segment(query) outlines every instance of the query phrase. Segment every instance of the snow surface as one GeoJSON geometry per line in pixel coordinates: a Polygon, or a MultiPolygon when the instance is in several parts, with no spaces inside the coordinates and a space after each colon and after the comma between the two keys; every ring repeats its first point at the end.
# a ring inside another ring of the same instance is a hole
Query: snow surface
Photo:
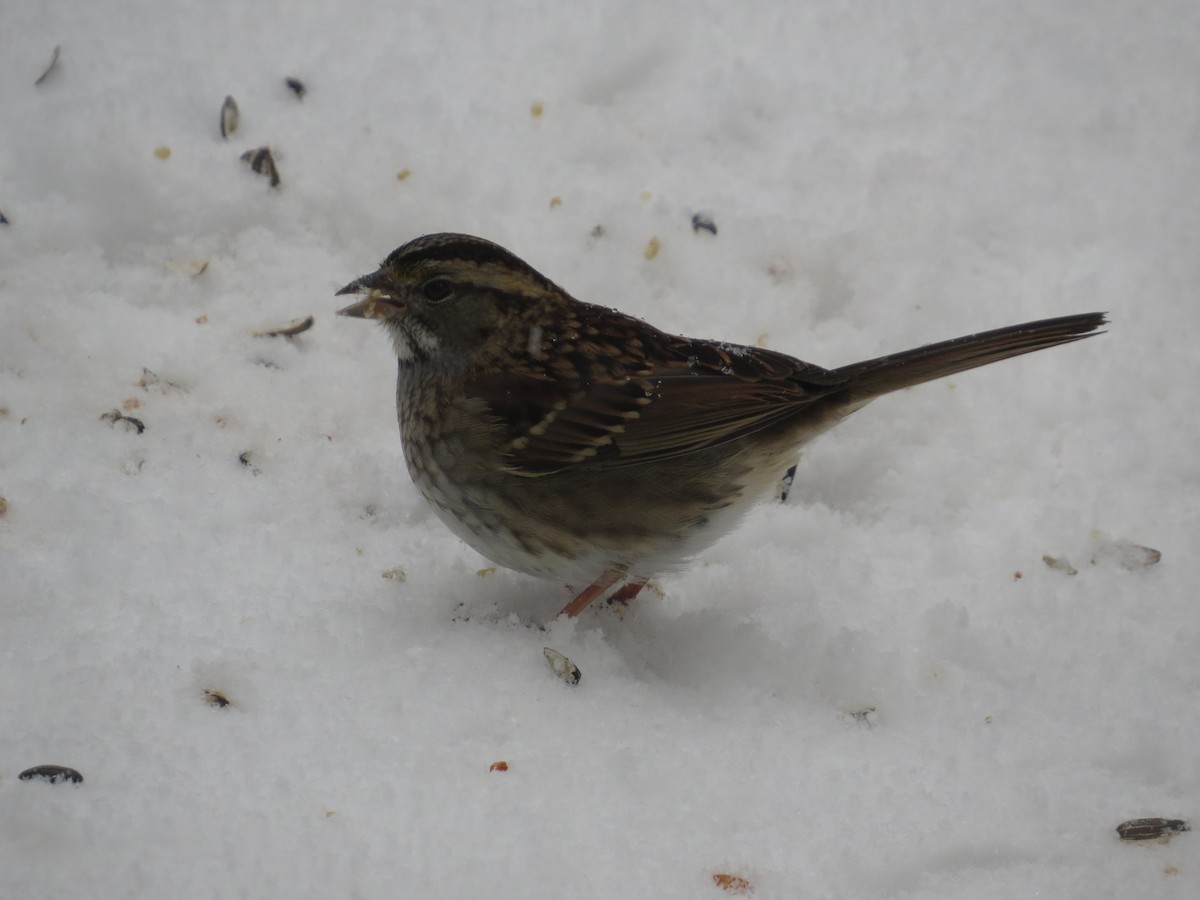
{"type": "Polygon", "coordinates": [[[1113,829],[1129,817],[1200,815],[1200,494],[1197,327],[1200,323],[1200,3],[1056,2],[548,3],[8,2],[0,5],[0,321],[0,880],[3,898],[722,898],[715,874],[742,877],[756,898],[1200,897],[1200,837],[1122,845],[1113,829]],[[663,578],[623,617],[605,609],[537,630],[569,597],[566,587],[489,567],[434,519],[404,473],[392,405],[395,358],[379,329],[336,317],[334,291],[413,236],[443,229],[480,234],[506,245],[581,298],[619,307],[673,331],[770,346],[828,366],[1022,320],[1099,309],[1112,312],[1108,335],[887,397],[807,451],[788,504],[766,504],[687,572],[663,578]],[[1162,562],[1129,570],[1091,553],[1106,538],[1160,549],[1162,562]],[[265,143],[275,152],[283,184],[275,191],[238,156],[265,143]],[[78,768],[80,786],[17,780],[22,769],[50,762],[78,768]],[[584,672],[574,689],[552,675],[541,648],[565,652],[584,672]],[[250,334],[311,313],[316,326],[292,341],[250,334]],[[227,93],[240,104],[240,130],[222,141],[218,113],[227,93]],[[691,229],[694,212],[712,215],[718,235],[691,229]],[[1079,574],[1048,568],[1042,554],[1067,557],[1079,574]],[[283,85],[289,75],[308,85],[301,101],[283,85]],[[146,426],[100,419],[114,407],[146,426]],[[35,88],[55,44],[59,66],[35,88]]]}

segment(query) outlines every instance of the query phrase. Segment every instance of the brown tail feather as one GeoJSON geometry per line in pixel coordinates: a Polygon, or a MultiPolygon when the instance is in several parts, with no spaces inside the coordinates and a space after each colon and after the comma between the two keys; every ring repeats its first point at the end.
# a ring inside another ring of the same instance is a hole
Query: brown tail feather
{"type": "Polygon", "coordinates": [[[841,367],[829,372],[829,383],[842,382],[847,386],[842,396],[856,408],[880,395],[1019,355],[1101,334],[1096,330],[1107,321],[1104,313],[1088,313],[1026,323],[957,338],[841,367]]]}

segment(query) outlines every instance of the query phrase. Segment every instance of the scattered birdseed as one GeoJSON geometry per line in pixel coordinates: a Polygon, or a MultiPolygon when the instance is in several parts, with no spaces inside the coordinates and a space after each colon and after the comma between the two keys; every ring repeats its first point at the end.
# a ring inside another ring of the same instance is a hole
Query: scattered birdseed
{"type": "Polygon", "coordinates": [[[599,238],[605,236],[605,227],[601,224],[596,224],[591,230],[590,235],[594,238],[599,238]]]}
{"type": "Polygon", "coordinates": [[[1131,571],[1157,564],[1161,559],[1161,552],[1155,549],[1138,545],[1125,539],[1117,540],[1100,535],[1095,535],[1091,559],[1092,565],[1111,562],[1125,570],[1131,571]]]}
{"type": "Polygon", "coordinates": [[[56,45],[53,50],[49,63],[43,72],[34,83],[36,86],[41,84],[55,68],[58,62],[61,52],[61,45],[56,45]]]}
{"type": "Polygon", "coordinates": [[[489,772],[499,771],[500,772],[507,772],[509,767],[506,761],[501,760],[491,763],[489,767],[489,772]]]}
{"type": "Polygon", "coordinates": [[[395,568],[384,570],[381,574],[384,579],[390,580],[399,583],[404,583],[407,579],[406,571],[401,567],[395,567],[395,568]]]}
{"type": "Polygon", "coordinates": [[[253,451],[247,450],[239,454],[238,459],[242,466],[246,467],[253,475],[257,476],[262,473],[260,469],[253,461],[253,451]]]}
{"type": "Polygon", "coordinates": [[[534,101],[531,105],[530,110],[531,114],[534,118],[538,118],[542,116],[544,111],[544,104],[540,101],[534,101]]]}
{"type": "Polygon", "coordinates": [[[124,423],[126,430],[135,430],[139,435],[145,432],[145,425],[140,419],[123,415],[119,409],[113,409],[99,417],[101,421],[108,421],[115,427],[117,423],[124,423]]]}
{"type": "Polygon", "coordinates": [[[306,85],[298,79],[293,77],[286,77],[285,82],[286,86],[295,94],[298,99],[303,99],[307,91],[306,85]]]}
{"type": "Polygon", "coordinates": [[[794,481],[797,465],[793,465],[786,472],[781,482],[780,493],[780,502],[786,503],[791,491],[794,481]]]}
{"type": "Polygon", "coordinates": [[[1177,819],[1155,818],[1141,818],[1126,821],[1118,825],[1116,829],[1121,840],[1130,841],[1160,840],[1164,842],[1168,841],[1176,834],[1192,830],[1188,821],[1177,819]]]}
{"type": "Polygon", "coordinates": [[[224,100],[221,108],[220,119],[220,131],[223,138],[228,139],[238,128],[240,116],[238,107],[232,96],[227,95],[224,100]]]}
{"type": "Polygon", "coordinates": [[[69,782],[77,784],[83,782],[83,777],[76,769],[57,765],[40,765],[25,770],[19,774],[19,780],[30,780],[36,778],[40,778],[54,785],[57,781],[69,782]]]}
{"type": "Polygon", "coordinates": [[[707,231],[713,235],[717,235],[718,231],[717,227],[711,216],[706,213],[698,212],[692,216],[691,222],[694,232],[707,231]]]}
{"type": "Polygon", "coordinates": [[[735,875],[727,873],[715,873],[712,877],[715,885],[730,894],[745,895],[753,894],[753,885],[745,878],[735,875]]]}
{"type": "Polygon", "coordinates": [[[578,667],[566,656],[548,647],[544,647],[544,655],[553,672],[562,680],[571,685],[576,685],[580,682],[582,675],[578,667]]]}
{"type": "Polygon", "coordinates": [[[0,518],[4,517],[8,510],[8,503],[6,498],[0,495],[0,518]]]}
{"type": "Polygon", "coordinates": [[[153,388],[164,394],[177,390],[182,391],[186,390],[177,383],[166,380],[147,368],[143,367],[142,375],[138,382],[138,386],[148,391],[153,388]]]}
{"type": "Polygon", "coordinates": [[[396,181],[404,181],[408,179],[412,174],[410,168],[406,168],[399,170],[396,174],[396,181]]]}
{"type": "Polygon", "coordinates": [[[171,155],[171,150],[169,146],[163,145],[158,145],[153,152],[154,156],[160,160],[167,160],[171,155]]]}
{"type": "Polygon", "coordinates": [[[651,260],[657,256],[661,248],[661,242],[659,238],[655,236],[650,238],[643,252],[646,259],[651,260]]]}
{"type": "Polygon", "coordinates": [[[271,187],[278,187],[282,183],[271,150],[267,145],[244,152],[240,159],[249,164],[253,172],[269,177],[271,187]]]}
{"type": "Polygon", "coordinates": [[[549,207],[553,209],[561,206],[563,202],[561,196],[552,196],[549,202],[549,207]]]}
{"type": "Polygon", "coordinates": [[[208,705],[220,708],[225,708],[231,705],[231,702],[223,692],[214,690],[204,690],[204,697],[205,701],[208,705]]]}
{"type": "Polygon", "coordinates": [[[165,263],[166,268],[173,273],[190,277],[195,277],[203,273],[207,268],[209,264],[209,260],[205,259],[193,259],[189,260],[170,260],[165,263]]]}
{"type": "Polygon", "coordinates": [[[867,727],[874,727],[877,723],[876,706],[866,706],[861,709],[855,710],[849,712],[850,717],[856,722],[867,727]]]}
{"type": "Polygon", "coordinates": [[[1044,554],[1042,559],[1046,566],[1053,570],[1062,572],[1070,576],[1078,574],[1077,569],[1073,567],[1066,557],[1056,557],[1048,554],[1044,554]]]}
{"type": "Polygon", "coordinates": [[[251,334],[256,337],[286,337],[290,338],[309,330],[314,325],[314,317],[310,315],[291,322],[284,326],[259,329],[252,331],[251,334]]]}

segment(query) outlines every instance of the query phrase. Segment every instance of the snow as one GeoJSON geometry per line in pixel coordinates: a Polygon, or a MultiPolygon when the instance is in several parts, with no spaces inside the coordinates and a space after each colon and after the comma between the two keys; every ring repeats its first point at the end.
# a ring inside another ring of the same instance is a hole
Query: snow
{"type": "Polygon", "coordinates": [[[743,877],[756,897],[1200,897],[1197,834],[1137,845],[1119,842],[1116,825],[1142,815],[1196,819],[1200,782],[1200,558],[1196,329],[1200,322],[1199,5],[1047,2],[438,3],[7,3],[0,7],[0,214],[0,541],[0,897],[721,898],[715,875],[743,877]],[[690,335],[766,345],[828,367],[1023,320],[1099,309],[1111,312],[1109,334],[884,398],[806,451],[788,504],[766,503],[686,572],[665,576],[629,610],[548,622],[570,595],[565,587],[496,569],[452,536],[423,504],[404,471],[392,405],[395,355],[381,330],[337,317],[335,291],[412,236],[448,229],[497,240],[576,295],[690,335]],[[52,762],[80,770],[82,785],[18,780],[22,769],[52,762]],[[238,156],[269,144],[283,183],[274,190],[238,156]],[[553,676],[542,647],[565,653],[584,673],[574,688],[553,676]],[[250,335],[311,314],[316,326],[293,340],[250,335]],[[222,141],[218,118],[226,94],[240,106],[240,130],[222,141]],[[114,409],[144,422],[144,434],[100,417],[114,409]],[[1078,575],[1043,564],[1043,554],[1069,559],[1078,575]],[[698,210],[712,217],[717,234],[690,225],[698,210]],[[59,65],[34,87],[57,44],[59,65]]]}

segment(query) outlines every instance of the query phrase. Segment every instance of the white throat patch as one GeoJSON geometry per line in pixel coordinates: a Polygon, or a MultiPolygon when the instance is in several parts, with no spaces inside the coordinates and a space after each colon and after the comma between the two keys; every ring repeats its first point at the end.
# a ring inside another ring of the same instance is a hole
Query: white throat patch
{"type": "Polygon", "coordinates": [[[409,316],[400,324],[393,325],[389,328],[397,356],[400,361],[407,362],[429,359],[436,355],[440,347],[440,343],[435,335],[420,321],[409,316]]]}

